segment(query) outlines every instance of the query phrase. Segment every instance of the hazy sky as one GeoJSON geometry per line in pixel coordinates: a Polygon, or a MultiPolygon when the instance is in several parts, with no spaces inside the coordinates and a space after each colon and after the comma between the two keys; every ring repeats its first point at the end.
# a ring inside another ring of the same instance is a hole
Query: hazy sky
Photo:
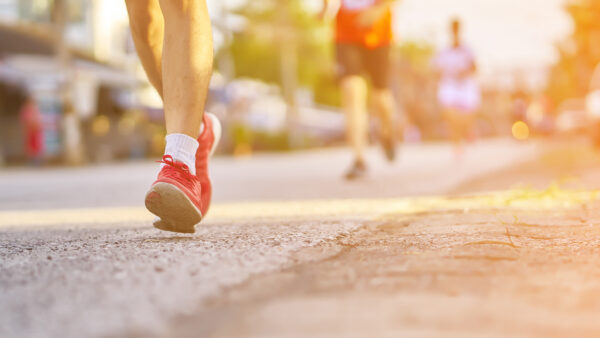
{"type": "Polygon", "coordinates": [[[464,34],[466,42],[470,45],[478,57],[479,63],[485,75],[496,74],[519,68],[528,71],[540,71],[556,59],[554,44],[569,34],[572,25],[563,9],[564,0],[403,0],[396,8],[394,25],[398,39],[424,39],[440,47],[448,44],[448,20],[453,17],[460,17],[464,22],[464,34]]]}

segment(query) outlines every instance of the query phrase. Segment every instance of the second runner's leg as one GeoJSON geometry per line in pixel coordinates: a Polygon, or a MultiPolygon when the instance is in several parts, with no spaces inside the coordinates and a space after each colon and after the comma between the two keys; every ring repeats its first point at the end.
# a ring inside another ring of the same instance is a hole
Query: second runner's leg
{"type": "Polygon", "coordinates": [[[391,162],[395,160],[396,151],[395,146],[396,141],[394,123],[395,101],[389,86],[390,60],[390,46],[383,46],[373,49],[363,49],[363,56],[364,68],[368,73],[372,83],[373,89],[371,95],[374,110],[380,121],[380,141],[387,159],[391,162]]]}
{"type": "Polygon", "coordinates": [[[365,152],[368,145],[368,124],[367,101],[368,88],[366,80],[362,75],[362,56],[360,50],[361,47],[353,44],[336,44],[336,60],[341,84],[342,108],[346,116],[346,126],[347,140],[351,147],[354,154],[354,161],[351,167],[345,176],[347,180],[352,180],[360,178],[366,175],[367,170],[365,162],[365,152]]]}

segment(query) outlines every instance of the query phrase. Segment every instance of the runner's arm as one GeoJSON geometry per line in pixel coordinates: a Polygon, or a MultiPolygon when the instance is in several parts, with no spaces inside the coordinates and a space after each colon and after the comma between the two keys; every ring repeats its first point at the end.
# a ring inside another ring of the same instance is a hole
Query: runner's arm
{"type": "Polygon", "coordinates": [[[330,0],[323,0],[322,3],[322,8],[319,14],[320,19],[321,18],[325,18],[324,17],[328,11],[330,6],[330,0]]]}
{"type": "Polygon", "coordinates": [[[329,19],[329,15],[331,11],[332,11],[334,6],[337,2],[333,0],[323,0],[323,5],[318,17],[320,20],[324,20],[329,19]]]}
{"type": "Polygon", "coordinates": [[[474,56],[472,52],[469,49],[469,54],[470,62],[471,64],[469,68],[466,72],[465,76],[468,76],[476,74],[478,69],[476,61],[474,56]]]}

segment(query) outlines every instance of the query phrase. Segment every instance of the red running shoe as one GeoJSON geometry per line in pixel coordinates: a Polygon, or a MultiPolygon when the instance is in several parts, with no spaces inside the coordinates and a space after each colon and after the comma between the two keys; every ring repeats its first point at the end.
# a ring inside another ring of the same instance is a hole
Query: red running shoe
{"type": "Polygon", "coordinates": [[[162,161],[165,165],[158,174],[158,177],[146,195],[145,202],[146,207],[149,211],[171,224],[171,231],[187,233],[191,233],[195,232],[195,226],[202,218],[201,186],[200,181],[197,177],[190,172],[188,166],[181,162],[177,162],[169,155],[164,155],[162,161]]]}
{"type": "MultiPolygon", "coordinates": [[[[214,153],[221,135],[221,127],[217,117],[211,114],[205,113],[203,120],[204,128],[202,134],[198,137],[199,147],[196,156],[196,179],[200,184],[199,203],[198,207],[200,214],[199,219],[190,227],[187,221],[182,222],[176,218],[173,222],[173,217],[164,217],[155,212],[158,217],[153,223],[154,227],[162,230],[176,232],[191,233],[195,233],[195,226],[207,213],[210,206],[212,194],[212,185],[208,170],[208,163],[210,156],[214,153]]],[[[194,220],[197,218],[191,218],[194,220]]]]}

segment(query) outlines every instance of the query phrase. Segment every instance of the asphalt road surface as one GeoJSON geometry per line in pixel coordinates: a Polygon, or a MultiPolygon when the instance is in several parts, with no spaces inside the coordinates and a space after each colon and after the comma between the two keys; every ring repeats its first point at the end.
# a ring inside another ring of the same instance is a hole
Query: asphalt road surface
{"type": "MultiPolygon", "coordinates": [[[[382,216],[424,212],[452,201],[441,197],[466,182],[518,164],[542,152],[544,145],[492,140],[472,145],[461,162],[455,161],[450,146],[442,144],[405,146],[400,160],[392,166],[385,162],[378,148],[369,151],[370,177],[360,182],[345,183],[340,177],[351,160],[346,150],[327,150],[288,154],[260,155],[244,159],[216,158],[211,166],[215,187],[215,202],[209,216],[195,234],[190,236],[159,232],[151,227],[152,216],[142,207],[143,196],[157,170],[157,164],[149,162],[130,163],[81,168],[22,169],[10,168],[0,172],[0,321],[0,337],[84,337],[129,336],[269,336],[301,336],[305,332],[347,335],[342,331],[318,331],[319,327],[299,326],[293,332],[281,331],[277,320],[264,320],[259,328],[229,325],[230,308],[237,306],[228,291],[261,276],[268,276],[300,266],[314,266],[341,253],[341,241],[381,222],[382,216]],[[226,298],[231,306],[209,307],[210,303],[223,303],[226,298]]],[[[472,202],[462,200],[461,209],[472,202]]],[[[317,274],[308,279],[320,280],[317,274]]]]}

